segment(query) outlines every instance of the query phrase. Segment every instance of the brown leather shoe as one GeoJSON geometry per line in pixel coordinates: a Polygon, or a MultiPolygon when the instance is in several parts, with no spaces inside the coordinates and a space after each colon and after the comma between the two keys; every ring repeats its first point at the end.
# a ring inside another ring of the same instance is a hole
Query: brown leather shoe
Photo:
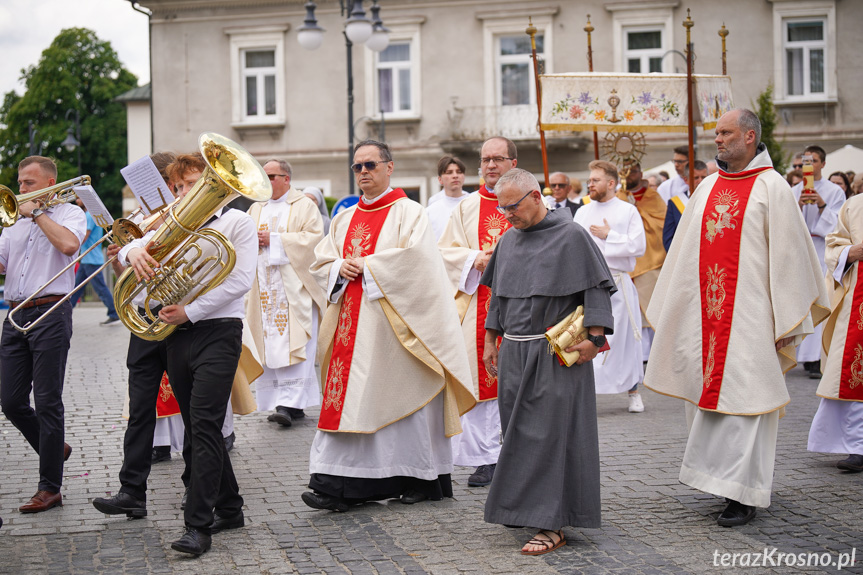
{"type": "Polygon", "coordinates": [[[64,462],[68,460],[71,455],[72,451],[72,448],[68,443],[64,443],[64,462]]]}
{"type": "Polygon", "coordinates": [[[54,493],[40,489],[29,501],[28,503],[20,507],[19,510],[22,513],[36,513],[48,510],[56,506],[63,506],[61,493],[54,493]]]}

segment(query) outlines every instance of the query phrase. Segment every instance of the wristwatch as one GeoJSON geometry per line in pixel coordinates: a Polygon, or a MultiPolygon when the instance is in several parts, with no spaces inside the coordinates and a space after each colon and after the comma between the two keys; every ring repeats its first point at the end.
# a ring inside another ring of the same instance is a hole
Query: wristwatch
{"type": "Polygon", "coordinates": [[[592,343],[598,348],[602,348],[606,343],[606,339],[605,335],[601,335],[595,336],[588,333],[586,339],[592,343]]]}
{"type": "Polygon", "coordinates": [[[44,213],[42,209],[38,208],[36,208],[31,211],[31,216],[30,214],[31,219],[35,220],[38,216],[40,216],[44,213]]]}

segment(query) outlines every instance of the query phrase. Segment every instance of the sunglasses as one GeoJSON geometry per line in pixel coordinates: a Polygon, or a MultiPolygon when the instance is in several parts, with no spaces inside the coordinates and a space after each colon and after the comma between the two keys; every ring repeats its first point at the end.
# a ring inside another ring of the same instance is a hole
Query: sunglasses
{"type": "Polygon", "coordinates": [[[533,191],[530,191],[518,201],[512,204],[504,206],[496,206],[497,211],[503,214],[509,213],[513,213],[517,210],[519,205],[522,201],[533,193],[533,191]]]}
{"type": "Polygon", "coordinates": [[[569,184],[561,183],[553,183],[549,185],[552,188],[564,188],[569,184]]]}
{"type": "Polygon", "coordinates": [[[270,181],[274,181],[276,177],[287,177],[287,174],[267,174],[270,181]]]}
{"type": "Polygon", "coordinates": [[[804,164],[792,164],[792,167],[795,169],[802,169],[803,165],[804,164]]]}
{"type": "Polygon", "coordinates": [[[357,174],[361,173],[364,169],[371,172],[375,170],[378,164],[383,163],[387,163],[387,161],[383,160],[381,161],[367,161],[365,162],[352,164],[350,167],[353,172],[357,174]]]}

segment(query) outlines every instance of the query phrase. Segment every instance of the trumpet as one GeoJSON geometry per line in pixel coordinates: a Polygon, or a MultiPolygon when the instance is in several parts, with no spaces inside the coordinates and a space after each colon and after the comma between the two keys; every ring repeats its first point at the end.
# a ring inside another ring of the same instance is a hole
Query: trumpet
{"type": "Polygon", "coordinates": [[[58,205],[75,201],[77,197],[74,191],[75,187],[90,185],[92,179],[87,175],[82,175],[75,178],[56,184],[52,186],[24,194],[16,195],[7,187],[0,185],[0,226],[7,227],[14,225],[20,217],[19,212],[20,205],[29,201],[39,201],[45,209],[58,205]]]}
{"type": "Polygon", "coordinates": [[[110,258],[80,284],[80,288],[78,286],[35,320],[21,327],[14,319],[14,313],[24,308],[25,304],[36,298],[42,291],[81,261],[85,256],[105,242],[112,239],[118,245],[123,246],[138,238],[143,237],[144,233],[140,228],[129,219],[118,219],[113,222],[111,229],[100,240],[96,242],[67,265],[53,277],[26,299],[21,302],[19,306],[9,312],[7,317],[10,323],[14,328],[23,333],[28,333],[64,303],[70,299],[74,293],[99,274],[104,268],[113,263],[118,256],[110,258]]]}
{"type": "Polygon", "coordinates": [[[152,238],[148,253],[160,263],[152,278],[138,281],[133,269],[129,268],[118,278],[114,291],[115,307],[122,323],[139,338],[152,341],[162,340],[170,335],[178,326],[165,323],[153,313],[151,308],[157,305],[166,306],[192,301],[221,284],[231,272],[236,262],[236,252],[228,239],[218,231],[205,227],[207,221],[218,211],[239,195],[254,201],[267,201],[272,195],[272,188],[267,175],[257,161],[243,148],[228,138],[212,133],[204,133],[199,137],[198,145],[207,165],[201,177],[184,197],[170,205],[164,219],[152,238]],[[142,292],[146,292],[141,314],[134,300],[142,292]]]}

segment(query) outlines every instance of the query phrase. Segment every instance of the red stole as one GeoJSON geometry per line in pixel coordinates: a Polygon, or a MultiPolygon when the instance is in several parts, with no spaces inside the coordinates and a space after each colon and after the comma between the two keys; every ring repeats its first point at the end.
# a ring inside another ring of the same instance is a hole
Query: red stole
{"type": "Polygon", "coordinates": [[[853,295],[852,304],[843,355],[838,399],[845,400],[863,401],[863,278],[860,274],[859,264],[857,270],[858,275],[853,295]]]}
{"type": "Polygon", "coordinates": [[[156,405],[157,417],[166,417],[176,415],[180,413],[179,407],[168,379],[167,373],[163,373],[161,381],[156,405]]]}
{"type": "MultiPolygon", "coordinates": [[[[497,388],[498,383],[497,377],[490,374],[485,370],[483,358],[485,337],[485,324],[491,297],[491,288],[480,284],[477,291],[477,310],[476,333],[477,362],[479,389],[479,401],[496,399],[498,395],[497,388]]],[[[479,190],[480,198],[478,232],[480,250],[494,249],[501,236],[511,227],[504,215],[497,211],[498,201],[496,196],[488,191],[484,184],[479,190]]]]}
{"type": "MultiPolygon", "coordinates": [[[[361,275],[348,283],[342,298],[338,324],[333,343],[333,348],[327,374],[323,397],[324,401],[320,415],[318,429],[333,431],[338,430],[347,389],[352,360],[363,293],[361,275]]],[[[408,198],[402,189],[394,189],[369,205],[360,200],[350,222],[344,241],[342,255],[345,259],[363,257],[374,254],[379,235],[387,217],[390,208],[395,202],[408,198]]]]}
{"type": "Polygon", "coordinates": [[[646,186],[640,186],[630,192],[636,203],[638,203],[643,197],[647,190],[646,186]]]}
{"type": "Polygon", "coordinates": [[[699,407],[709,410],[716,410],[719,399],[731,330],[739,268],[739,259],[743,224],[748,203],[753,186],[759,174],[770,168],[766,167],[732,174],[721,171],[707,199],[701,225],[701,233],[699,267],[700,291],[702,298],[702,351],[703,387],[699,407]]]}

